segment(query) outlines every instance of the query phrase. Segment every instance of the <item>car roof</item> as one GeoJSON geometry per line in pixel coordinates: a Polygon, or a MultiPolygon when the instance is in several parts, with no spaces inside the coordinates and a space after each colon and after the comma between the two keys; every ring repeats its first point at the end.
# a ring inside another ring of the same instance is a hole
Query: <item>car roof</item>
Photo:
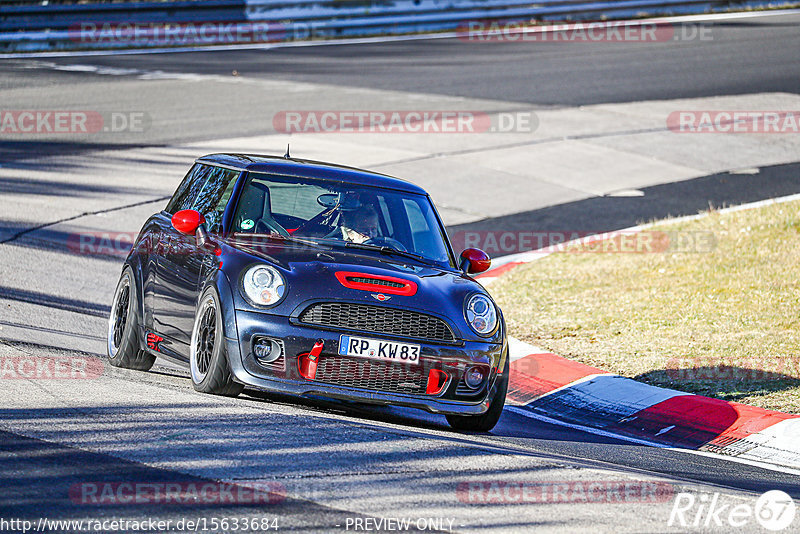
{"type": "Polygon", "coordinates": [[[198,163],[220,166],[251,172],[276,174],[336,181],[340,182],[377,187],[427,195],[426,191],[415,184],[387,175],[361,169],[323,162],[269,155],[238,154],[230,153],[209,154],[197,159],[198,163]]]}

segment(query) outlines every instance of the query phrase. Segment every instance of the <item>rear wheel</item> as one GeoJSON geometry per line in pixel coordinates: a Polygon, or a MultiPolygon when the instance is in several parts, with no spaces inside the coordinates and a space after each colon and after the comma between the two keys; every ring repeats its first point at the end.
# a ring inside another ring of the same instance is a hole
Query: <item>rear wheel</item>
{"type": "Polygon", "coordinates": [[[139,318],[138,301],[135,290],[136,287],[130,267],[126,266],[123,271],[115,291],[108,323],[107,350],[110,364],[117,367],[146,371],[152,367],[156,357],[141,349],[139,334],[139,318]]]}
{"type": "Polygon", "coordinates": [[[488,411],[481,415],[475,416],[447,415],[446,418],[449,424],[453,429],[465,431],[482,432],[488,432],[496,425],[502,413],[508,388],[509,376],[509,359],[507,356],[502,377],[497,391],[488,411]]]}
{"type": "Polygon", "coordinates": [[[190,367],[192,382],[195,390],[205,393],[235,397],[243,390],[243,385],[234,382],[228,361],[225,345],[224,332],[218,296],[213,288],[208,288],[203,293],[197,310],[191,339],[190,356],[190,367]]]}

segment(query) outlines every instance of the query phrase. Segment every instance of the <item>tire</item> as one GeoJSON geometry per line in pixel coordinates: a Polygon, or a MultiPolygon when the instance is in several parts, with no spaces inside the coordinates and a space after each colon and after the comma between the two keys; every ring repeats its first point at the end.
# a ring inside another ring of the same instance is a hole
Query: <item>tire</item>
{"type": "Polygon", "coordinates": [[[129,369],[147,371],[153,366],[156,357],[141,349],[139,326],[139,305],[136,293],[136,286],[131,268],[127,265],[123,270],[115,292],[108,323],[107,348],[109,362],[112,366],[129,369]]]}
{"type": "Polygon", "coordinates": [[[445,415],[450,426],[455,430],[477,432],[488,432],[496,425],[502,413],[508,388],[509,378],[509,359],[507,356],[503,374],[499,388],[492,402],[488,411],[481,415],[475,416],[445,415]]]}
{"type": "Polygon", "coordinates": [[[193,385],[196,391],[211,394],[234,397],[240,394],[245,387],[241,384],[234,382],[228,361],[224,338],[224,331],[219,297],[213,287],[209,287],[203,293],[199,302],[192,331],[190,351],[190,372],[193,385]]]}

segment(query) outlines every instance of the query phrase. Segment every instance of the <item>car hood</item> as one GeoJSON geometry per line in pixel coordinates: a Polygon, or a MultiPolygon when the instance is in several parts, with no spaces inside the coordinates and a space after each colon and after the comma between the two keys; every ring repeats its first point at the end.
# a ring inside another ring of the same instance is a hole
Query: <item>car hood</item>
{"type": "Polygon", "coordinates": [[[262,311],[273,314],[296,316],[314,301],[346,301],[418,311],[441,317],[453,326],[457,335],[462,339],[477,338],[462,316],[465,299],[475,293],[488,294],[478,282],[460,272],[423,264],[403,258],[354,249],[322,248],[279,243],[256,246],[232,244],[229,251],[223,253],[223,264],[228,263],[226,271],[232,284],[240,285],[240,277],[252,264],[263,262],[276,267],[284,277],[288,287],[283,301],[271,308],[256,308],[242,298],[237,286],[237,308],[262,311]],[[370,290],[355,289],[344,285],[336,273],[357,273],[369,276],[386,276],[412,282],[417,288],[413,295],[398,295],[380,287],[370,290]]]}

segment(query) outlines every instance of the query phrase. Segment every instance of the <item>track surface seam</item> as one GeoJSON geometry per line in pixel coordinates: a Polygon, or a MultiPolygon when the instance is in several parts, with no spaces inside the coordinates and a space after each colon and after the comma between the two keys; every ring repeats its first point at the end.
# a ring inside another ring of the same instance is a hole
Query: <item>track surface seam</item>
{"type": "Polygon", "coordinates": [[[25,229],[3,240],[0,240],[0,245],[11,243],[23,236],[38,230],[67,222],[89,216],[103,214],[126,209],[166,200],[172,197],[166,196],[157,198],[105,209],[87,212],[64,218],[25,229]]]}

